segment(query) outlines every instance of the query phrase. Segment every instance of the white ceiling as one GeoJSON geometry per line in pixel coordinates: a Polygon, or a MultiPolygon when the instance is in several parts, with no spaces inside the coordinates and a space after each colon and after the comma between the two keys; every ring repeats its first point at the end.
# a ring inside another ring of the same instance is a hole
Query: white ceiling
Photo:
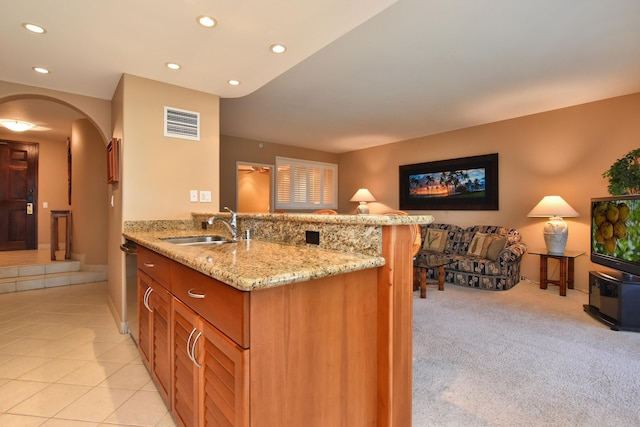
{"type": "MultiPolygon", "coordinates": [[[[110,99],[122,72],[221,95],[221,130],[223,134],[335,152],[343,152],[559,108],[640,91],[640,0],[313,0],[238,0],[231,2],[196,0],[85,1],[0,0],[0,80],[110,99]],[[219,20],[214,29],[199,28],[194,19],[205,13],[219,20]],[[47,28],[47,34],[37,36],[22,29],[22,22],[34,22],[47,28]],[[277,56],[267,51],[271,43],[284,43],[289,50],[277,56]],[[51,67],[52,74],[43,76],[30,71],[33,66],[51,67]],[[163,66],[171,60],[184,66],[180,71],[170,71],[163,66]],[[243,82],[234,88],[225,82],[233,78],[243,82]]],[[[67,133],[75,112],[53,103],[65,113],[38,112],[46,101],[20,101],[0,103],[0,117],[23,114],[49,132],[67,133]]]]}

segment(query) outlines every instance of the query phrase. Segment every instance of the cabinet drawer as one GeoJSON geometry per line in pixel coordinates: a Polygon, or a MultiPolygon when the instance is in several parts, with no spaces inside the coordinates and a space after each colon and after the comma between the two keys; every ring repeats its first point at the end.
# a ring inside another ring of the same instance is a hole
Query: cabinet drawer
{"type": "Polygon", "coordinates": [[[172,262],[171,267],[171,290],[172,294],[235,342],[243,348],[249,348],[249,331],[248,327],[249,319],[248,311],[249,303],[249,293],[240,291],[223,283],[176,262],[172,262]]]}
{"type": "Polygon", "coordinates": [[[157,282],[167,289],[170,288],[169,280],[170,274],[170,268],[171,260],[157,253],[138,245],[138,269],[147,274],[157,282]]]}

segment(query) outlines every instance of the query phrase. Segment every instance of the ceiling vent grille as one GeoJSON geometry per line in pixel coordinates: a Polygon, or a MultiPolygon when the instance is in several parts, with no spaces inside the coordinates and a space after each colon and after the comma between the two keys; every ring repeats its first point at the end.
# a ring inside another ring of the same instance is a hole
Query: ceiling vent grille
{"type": "Polygon", "coordinates": [[[200,139],[200,113],[164,106],[164,136],[199,141],[200,139]]]}

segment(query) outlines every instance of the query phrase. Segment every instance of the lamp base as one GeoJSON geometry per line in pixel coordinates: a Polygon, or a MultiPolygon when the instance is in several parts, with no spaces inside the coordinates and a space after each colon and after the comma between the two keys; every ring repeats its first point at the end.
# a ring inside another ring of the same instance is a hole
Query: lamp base
{"type": "Polygon", "coordinates": [[[553,254],[560,255],[564,254],[568,236],[568,227],[562,218],[557,216],[555,217],[551,217],[545,225],[543,233],[548,253],[553,254]]]}
{"type": "Polygon", "coordinates": [[[357,214],[368,214],[370,213],[369,208],[367,204],[367,202],[359,202],[359,204],[357,208],[357,214]]]}

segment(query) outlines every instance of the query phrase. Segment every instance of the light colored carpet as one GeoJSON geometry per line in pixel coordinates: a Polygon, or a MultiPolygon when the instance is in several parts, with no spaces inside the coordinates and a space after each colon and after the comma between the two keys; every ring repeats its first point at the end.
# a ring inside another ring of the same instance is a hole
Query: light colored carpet
{"type": "Polygon", "coordinates": [[[541,291],[535,283],[523,281],[509,291],[499,292],[478,290],[447,284],[443,293],[431,286],[427,288],[427,300],[414,297],[413,426],[636,426],[640,426],[640,333],[613,331],[583,312],[582,304],[588,303],[588,294],[577,290],[568,290],[567,297],[559,297],[557,285],[541,291]]]}

